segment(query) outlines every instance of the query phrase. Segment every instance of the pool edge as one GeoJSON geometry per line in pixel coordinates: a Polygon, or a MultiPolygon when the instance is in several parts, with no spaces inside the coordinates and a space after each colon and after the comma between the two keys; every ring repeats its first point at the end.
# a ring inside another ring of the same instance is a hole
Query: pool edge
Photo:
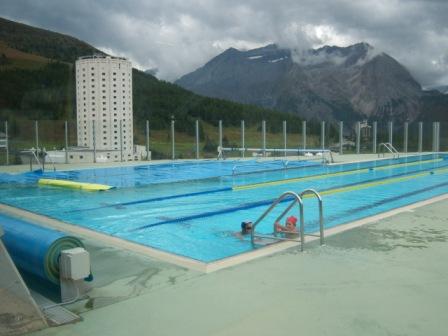
{"type": "MultiPolygon", "coordinates": [[[[169,263],[192,270],[204,273],[210,273],[280,252],[284,251],[290,248],[300,246],[299,242],[279,242],[256,250],[225,258],[219,260],[214,262],[206,263],[190,258],[170,253],[102,233],[93,230],[68,223],[4,204],[0,204],[0,212],[37,223],[38,224],[74,234],[86,239],[95,239],[103,243],[119,248],[134,252],[169,263]]],[[[448,194],[444,194],[429,199],[417,202],[398,208],[372,216],[337,226],[324,230],[325,237],[340,233],[368,224],[405,212],[424,206],[448,199],[448,194]]],[[[311,237],[307,236],[306,242],[310,242],[319,239],[318,237],[311,237]]]]}

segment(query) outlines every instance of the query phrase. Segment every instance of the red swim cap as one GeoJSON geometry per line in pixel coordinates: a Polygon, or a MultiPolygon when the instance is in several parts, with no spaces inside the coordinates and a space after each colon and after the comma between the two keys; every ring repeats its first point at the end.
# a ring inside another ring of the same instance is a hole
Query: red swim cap
{"type": "Polygon", "coordinates": [[[291,216],[287,218],[286,222],[290,222],[291,224],[296,225],[297,221],[297,218],[295,216],[291,216]]]}

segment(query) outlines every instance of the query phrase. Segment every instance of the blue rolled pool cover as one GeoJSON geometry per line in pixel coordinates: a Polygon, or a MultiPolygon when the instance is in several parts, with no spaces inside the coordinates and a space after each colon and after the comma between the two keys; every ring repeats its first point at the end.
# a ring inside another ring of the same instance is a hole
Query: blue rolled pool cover
{"type": "Polygon", "coordinates": [[[4,230],[4,235],[2,239],[11,257],[18,268],[57,284],[59,283],[59,257],[62,250],[78,247],[84,247],[82,242],[78,238],[67,235],[62,232],[32,224],[23,220],[0,214],[0,223],[4,230]]]}

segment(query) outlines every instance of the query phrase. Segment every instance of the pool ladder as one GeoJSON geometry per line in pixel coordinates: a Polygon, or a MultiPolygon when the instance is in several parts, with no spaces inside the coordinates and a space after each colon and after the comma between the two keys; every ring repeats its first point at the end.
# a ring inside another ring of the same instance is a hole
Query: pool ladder
{"type": "Polygon", "coordinates": [[[385,154],[384,151],[385,150],[381,151],[381,149],[387,149],[393,156],[393,158],[399,158],[399,153],[395,147],[390,143],[380,143],[378,147],[378,156],[379,158],[382,153],[383,158],[385,154]]]}
{"type": "Polygon", "coordinates": [[[320,238],[320,244],[324,245],[324,229],[323,206],[322,198],[318,192],[313,189],[307,189],[298,194],[292,191],[287,191],[280,195],[264,213],[254,222],[252,231],[251,232],[251,242],[254,247],[255,245],[255,238],[265,238],[275,240],[283,240],[300,242],[301,250],[302,252],[304,248],[305,236],[312,236],[320,238]],[[300,232],[299,239],[301,240],[283,237],[278,237],[275,228],[275,223],[274,226],[274,235],[256,235],[255,232],[256,226],[279,204],[286,199],[291,197],[293,198],[292,202],[285,209],[276,219],[274,223],[281,221],[297,203],[299,208],[300,228],[300,232]],[[320,226],[319,234],[305,234],[304,229],[304,209],[303,198],[307,195],[311,195],[317,197],[319,208],[319,228],[320,226]]]}

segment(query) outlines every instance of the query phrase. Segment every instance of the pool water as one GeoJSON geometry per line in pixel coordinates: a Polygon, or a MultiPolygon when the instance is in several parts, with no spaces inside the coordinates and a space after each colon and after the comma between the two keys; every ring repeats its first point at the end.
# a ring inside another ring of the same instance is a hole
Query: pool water
{"type": "MultiPolygon", "coordinates": [[[[52,187],[39,187],[33,174],[25,174],[3,177],[4,183],[0,183],[0,196],[3,203],[165,251],[205,262],[210,262],[252,250],[249,237],[241,238],[234,234],[239,231],[241,220],[255,221],[279,195],[286,191],[300,192],[308,188],[313,188],[322,194],[324,207],[325,227],[329,228],[443,194],[448,192],[448,156],[435,154],[394,159],[337,165],[318,165],[314,162],[276,162],[259,164],[255,162],[215,161],[133,167],[82,171],[58,172],[53,177],[96,183],[108,183],[118,188],[103,192],[89,192],[52,187]]],[[[304,202],[305,232],[318,231],[318,211],[316,199],[306,198],[304,202]]],[[[285,202],[274,210],[257,228],[257,233],[272,234],[273,222],[289,203],[285,202]]],[[[298,208],[293,208],[294,214],[298,216],[298,208]]]]}

